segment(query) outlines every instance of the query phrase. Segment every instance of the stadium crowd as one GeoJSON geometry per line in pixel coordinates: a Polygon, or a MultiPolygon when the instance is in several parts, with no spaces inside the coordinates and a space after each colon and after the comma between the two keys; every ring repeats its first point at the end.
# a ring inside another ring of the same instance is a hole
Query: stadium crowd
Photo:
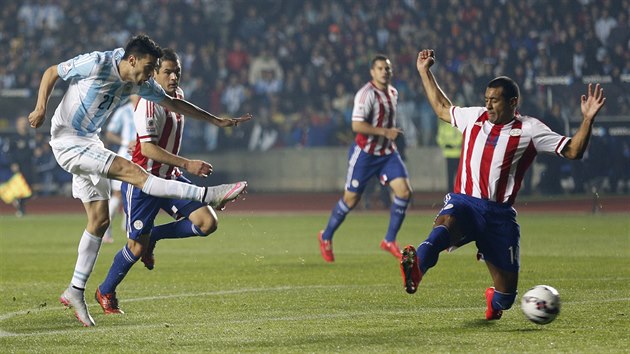
{"type": "MultiPolygon", "coordinates": [[[[25,0],[5,3],[0,11],[0,75],[0,90],[26,89],[34,98],[42,71],[52,62],[66,60],[78,53],[121,47],[134,34],[146,32],[162,46],[173,48],[181,55],[184,73],[182,86],[189,100],[214,113],[236,116],[250,111],[256,119],[244,129],[215,129],[190,120],[187,138],[204,144],[189,144],[186,153],[223,149],[265,150],[278,147],[302,147],[348,145],[351,140],[350,118],[354,92],[368,80],[367,65],[375,53],[384,53],[392,59],[395,84],[400,93],[398,116],[407,147],[435,145],[437,119],[423,96],[415,68],[415,58],[419,48],[435,48],[443,87],[457,105],[479,105],[483,103],[483,89],[489,80],[498,75],[509,75],[521,85],[523,101],[520,110],[529,115],[551,120],[568,130],[572,121],[580,121],[579,105],[575,98],[590,76],[603,83],[611,104],[607,105],[605,115],[630,116],[630,24],[630,0],[539,0],[517,1],[495,0],[302,0],[158,0],[125,1],[121,0],[25,0]]],[[[630,155],[630,146],[623,154],[630,155]]]]}

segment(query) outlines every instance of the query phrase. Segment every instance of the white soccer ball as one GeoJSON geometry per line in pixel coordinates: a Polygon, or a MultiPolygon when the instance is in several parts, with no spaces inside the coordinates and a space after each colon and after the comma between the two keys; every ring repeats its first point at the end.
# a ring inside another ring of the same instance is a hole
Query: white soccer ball
{"type": "Polygon", "coordinates": [[[559,293],[555,288],[547,285],[537,285],[527,291],[521,298],[521,309],[527,319],[534,323],[542,325],[552,322],[557,316],[559,314],[561,305],[559,293]]]}

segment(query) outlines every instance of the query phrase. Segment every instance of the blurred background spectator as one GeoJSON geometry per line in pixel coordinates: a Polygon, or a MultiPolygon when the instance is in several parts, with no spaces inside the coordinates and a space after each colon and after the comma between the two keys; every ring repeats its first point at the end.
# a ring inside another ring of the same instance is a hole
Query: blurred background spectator
{"type": "MultiPolygon", "coordinates": [[[[541,118],[552,111],[563,133],[568,134],[581,117],[576,99],[583,91],[585,81],[603,82],[608,98],[606,116],[630,118],[630,0],[542,0],[520,1],[490,0],[317,0],[143,0],[131,2],[123,0],[26,0],[4,3],[0,11],[0,89],[0,101],[5,109],[0,113],[0,132],[10,132],[18,113],[6,102],[16,96],[33,102],[41,74],[47,66],[68,59],[75,54],[124,46],[129,37],[140,32],[146,32],[162,46],[174,48],[181,54],[185,75],[181,80],[188,99],[213,113],[234,116],[250,111],[260,121],[238,130],[207,129],[197,122],[191,122],[185,138],[196,139],[204,143],[187,145],[187,153],[229,150],[264,150],[280,148],[347,145],[354,91],[369,80],[367,67],[373,55],[380,52],[388,56],[394,65],[394,84],[400,91],[400,123],[405,128],[404,143],[411,148],[436,145],[437,121],[423,96],[415,68],[416,52],[422,48],[436,48],[442,87],[457,105],[482,105],[486,82],[498,75],[510,75],[520,84],[524,100],[521,109],[523,113],[541,118]],[[167,29],[159,23],[171,23],[167,29]]],[[[620,150],[620,160],[627,164],[616,175],[628,174],[627,152],[620,150]]],[[[628,134],[607,140],[620,140],[620,146],[628,147],[628,134]]]]}

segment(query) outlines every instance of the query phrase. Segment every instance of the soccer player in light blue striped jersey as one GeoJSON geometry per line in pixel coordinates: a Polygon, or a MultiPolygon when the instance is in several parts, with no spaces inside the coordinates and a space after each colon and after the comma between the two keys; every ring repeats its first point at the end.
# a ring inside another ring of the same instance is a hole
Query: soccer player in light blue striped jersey
{"type": "MultiPolygon", "coordinates": [[[[209,187],[201,187],[172,180],[166,180],[149,174],[139,166],[105,148],[99,137],[101,128],[110,114],[129,96],[134,94],[161,105],[169,110],[210,122],[220,127],[235,126],[252,118],[250,113],[238,118],[219,118],[182,99],[170,97],[153,79],[154,70],[163,54],[161,49],[148,35],[138,35],[130,40],[125,47],[107,51],[84,54],[48,68],[43,74],[34,111],[29,116],[30,127],[37,128],[44,124],[47,104],[56,82],[60,78],[70,83],[52,118],[50,144],[56,159],[60,166],[73,175],[73,196],[82,200],[88,218],[87,225],[79,243],[77,260],[71,283],[59,299],[64,305],[74,308],[76,317],[85,326],[93,326],[94,322],[88,311],[84,296],[85,285],[93,269],[104,234],[110,223],[108,208],[110,189],[108,178],[126,182],[152,196],[199,201],[217,208],[236,198],[246,188],[246,182],[209,187]]],[[[205,163],[199,166],[199,175],[209,175],[212,171],[212,165],[205,163]]]]}

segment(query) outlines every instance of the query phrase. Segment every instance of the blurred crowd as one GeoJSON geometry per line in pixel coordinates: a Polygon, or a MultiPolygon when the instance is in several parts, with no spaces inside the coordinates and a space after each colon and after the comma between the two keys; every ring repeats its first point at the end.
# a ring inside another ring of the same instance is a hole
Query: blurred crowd
{"type": "Polygon", "coordinates": [[[349,144],[353,138],[350,128],[354,92],[369,80],[369,63],[374,54],[383,53],[391,59],[394,71],[394,84],[400,92],[398,111],[399,124],[405,131],[403,144],[409,147],[436,145],[437,121],[423,94],[415,67],[417,50],[434,47],[438,61],[435,71],[444,90],[457,105],[482,105],[486,83],[497,75],[510,75],[520,84],[523,98],[521,112],[548,120],[556,119],[561,132],[570,134],[570,123],[580,121],[579,97],[589,78],[604,79],[608,100],[605,115],[630,116],[630,25],[630,0],[361,0],[137,0],[25,0],[5,3],[0,11],[0,89],[27,89],[34,98],[44,69],[81,53],[122,47],[130,37],[141,32],[148,34],[162,46],[174,48],[181,56],[183,68],[182,86],[189,100],[217,115],[237,116],[251,111],[256,120],[235,129],[219,129],[191,120],[187,121],[186,140],[200,143],[184,145],[184,153],[229,149],[267,150],[279,147],[337,146],[349,144]]]}

